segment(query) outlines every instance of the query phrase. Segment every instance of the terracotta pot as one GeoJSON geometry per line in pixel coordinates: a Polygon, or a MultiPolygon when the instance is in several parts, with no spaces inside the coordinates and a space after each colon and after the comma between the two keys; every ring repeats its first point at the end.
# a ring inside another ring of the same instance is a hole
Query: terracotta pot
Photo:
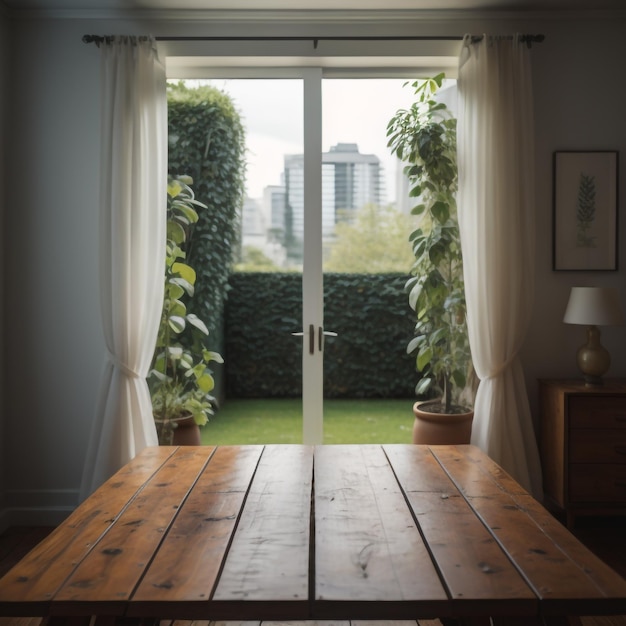
{"type": "Polygon", "coordinates": [[[179,420],[177,420],[177,425],[173,432],[173,436],[172,445],[176,445],[201,446],[201,439],[200,430],[192,415],[179,420]]]}
{"type": "Polygon", "coordinates": [[[415,416],[412,440],[414,444],[448,445],[469,444],[471,437],[471,429],[473,417],[473,411],[448,414],[428,411],[428,407],[440,403],[431,401],[416,402],[413,407],[413,412],[415,416]]]}

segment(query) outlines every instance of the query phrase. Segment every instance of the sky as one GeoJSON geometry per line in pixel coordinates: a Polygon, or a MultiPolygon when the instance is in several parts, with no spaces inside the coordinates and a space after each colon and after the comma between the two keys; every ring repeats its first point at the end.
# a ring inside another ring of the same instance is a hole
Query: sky
{"type": "MultiPolygon", "coordinates": [[[[248,156],[247,177],[247,196],[260,199],[264,186],[280,184],[284,154],[302,154],[302,140],[303,130],[302,111],[303,101],[301,81],[296,79],[231,79],[208,81],[230,95],[242,117],[246,130],[248,156]]],[[[386,176],[387,202],[395,199],[396,160],[387,148],[386,127],[389,120],[399,108],[408,107],[413,99],[413,90],[410,85],[403,87],[405,79],[324,79],[322,86],[323,110],[323,123],[322,148],[325,152],[338,143],[357,143],[361,154],[375,154],[381,161],[386,176]]]]}

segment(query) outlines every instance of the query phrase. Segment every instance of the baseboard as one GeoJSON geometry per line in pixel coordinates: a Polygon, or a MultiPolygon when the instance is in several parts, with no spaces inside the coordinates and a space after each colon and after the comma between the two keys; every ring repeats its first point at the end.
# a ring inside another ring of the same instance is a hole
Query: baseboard
{"type": "Polygon", "coordinates": [[[69,516],[72,512],[74,508],[66,509],[32,509],[28,510],[8,509],[0,519],[0,532],[15,526],[27,526],[31,527],[44,526],[57,526],[69,516]]]}
{"type": "Polygon", "coordinates": [[[77,490],[52,490],[48,491],[10,491],[5,494],[4,506],[0,511],[0,533],[13,526],[56,526],[69,516],[77,506],[79,499],[79,494],[77,490]]]}
{"type": "Polygon", "coordinates": [[[19,526],[35,527],[42,526],[47,526],[54,527],[58,525],[68,517],[72,512],[73,508],[66,509],[32,509],[28,510],[20,509],[6,509],[0,512],[0,534],[9,528],[19,526]]]}

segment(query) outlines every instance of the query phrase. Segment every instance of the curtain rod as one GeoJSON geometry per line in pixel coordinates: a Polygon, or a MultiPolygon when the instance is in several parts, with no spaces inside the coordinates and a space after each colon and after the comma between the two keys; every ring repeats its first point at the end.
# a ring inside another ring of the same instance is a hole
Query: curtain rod
{"type": "MultiPolygon", "coordinates": [[[[464,36],[451,35],[453,36],[321,36],[317,37],[313,36],[183,36],[156,36],[155,41],[311,41],[316,50],[320,41],[462,41],[464,36]]],[[[94,43],[99,46],[103,42],[109,43],[113,40],[113,36],[84,35],[81,40],[85,43],[94,43]]],[[[530,47],[534,43],[544,42],[544,34],[523,34],[518,38],[530,47]]],[[[472,44],[483,40],[483,35],[471,35],[472,44]]],[[[495,39],[513,39],[512,34],[502,36],[494,36],[495,39]]],[[[140,36],[139,40],[146,40],[149,38],[140,36]]]]}

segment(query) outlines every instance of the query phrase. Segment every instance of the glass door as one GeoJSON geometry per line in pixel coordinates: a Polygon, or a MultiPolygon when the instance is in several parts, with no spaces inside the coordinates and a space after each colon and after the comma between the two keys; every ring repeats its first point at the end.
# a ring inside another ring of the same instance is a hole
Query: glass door
{"type": "MultiPolygon", "coordinates": [[[[246,192],[241,225],[241,251],[234,269],[240,272],[271,272],[276,274],[274,299],[280,299],[282,291],[276,288],[279,281],[292,286],[300,279],[301,306],[284,309],[279,326],[269,329],[260,325],[258,332],[266,333],[265,345],[293,345],[293,353],[285,356],[292,365],[288,376],[301,372],[298,388],[302,401],[297,419],[301,420],[302,442],[309,444],[323,443],[323,352],[324,336],[323,324],[322,231],[321,125],[322,121],[321,86],[322,72],[320,68],[304,68],[297,71],[299,78],[253,79],[227,79],[202,81],[222,90],[232,98],[246,129],[247,164],[246,169],[246,192]],[[293,360],[296,355],[302,360],[297,367],[293,360]],[[297,337],[301,337],[301,350],[298,342],[297,337]]],[[[293,401],[295,385],[291,387],[283,381],[277,387],[293,401]]],[[[272,366],[267,364],[262,377],[271,376],[272,366]]],[[[271,383],[262,387],[271,396],[271,383]]],[[[238,370],[238,364],[233,362],[231,369],[238,370]]]]}
{"type": "Polygon", "coordinates": [[[393,156],[387,146],[387,124],[399,109],[409,108],[414,100],[409,79],[345,77],[341,75],[323,78],[322,175],[323,263],[326,325],[338,333],[337,339],[329,339],[324,362],[324,413],[325,443],[346,442],[410,443],[411,409],[417,376],[413,357],[406,354],[406,346],[412,336],[415,322],[404,287],[414,261],[409,237],[416,224],[410,210],[416,202],[408,195],[408,182],[403,172],[404,165],[393,156]]]}

